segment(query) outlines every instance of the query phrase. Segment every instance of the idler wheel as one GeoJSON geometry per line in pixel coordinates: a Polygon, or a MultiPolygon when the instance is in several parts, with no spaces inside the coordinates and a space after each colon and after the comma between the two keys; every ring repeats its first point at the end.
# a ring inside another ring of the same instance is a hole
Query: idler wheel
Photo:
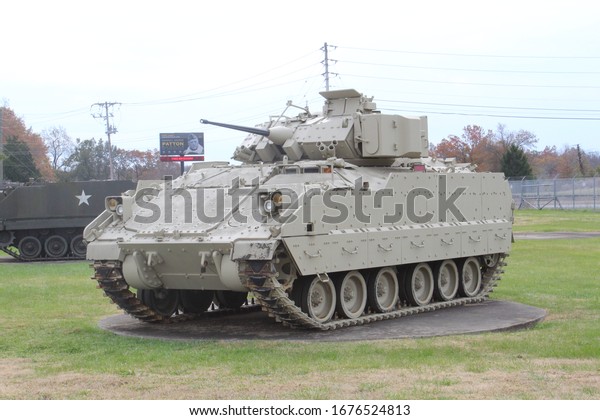
{"type": "Polygon", "coordinates": [[[482,256],[482,260],[483,264],[488,268],[495,268],[498,264],[500,260],[500,254],[490,254],[482,256]]]}

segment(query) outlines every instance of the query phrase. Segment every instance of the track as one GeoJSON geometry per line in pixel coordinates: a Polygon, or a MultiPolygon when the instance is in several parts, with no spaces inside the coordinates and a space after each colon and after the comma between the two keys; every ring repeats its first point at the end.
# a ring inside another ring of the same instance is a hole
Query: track
{"type": "Polygon", "coordinates": [[[115,303],[128,314],[142,321],[149,323],[178,323],[192,320],[207,316],[220,316],[240,312],[253,311],[260,310],[260,305],[254,304],[247,304],[238,310],[226,309],[213,309],[200,314],[192,313],[178,313],[173,316],[165,316],[152,309],[141,301],[135,293],[131,291],[122,274],[120,261],[110,261],[106,262],[95,262],[92,266],[96,272],[92,280],[98,281],[98,287],[115,303]]]}
{"type": "Polygon", "coordinates": [[[2,247],[0,250],[4,252],[8,255],[14,258],[16,260],[11,260],[11,262],[17,261],[20,262],[44,262],[65,261],[83,260],[86,257],[67,256],[56,258],[47,257],[25,258],[18,253],[14,251],[8,247],[2,247]]]}
{"type": "Polygon", "coordinates": [[[436,302],[425,306],[405,307],[391,312],[368,314],[355,319],[340,319],[321,324],[312,319],[305,313],[290,299],[276,280],[269,278],[260,287],[257,283],[256,278],[246,284],[262,306],[271,316],[289,326],[296,328],[310,328],[324,330],[331,330],[396,318],[457,306],[482,302],[487,299],[500,279],[501,267],[507,265],[504,261],[506,254],[502,254],[498,263],[495,267],[486,269],[483,274],[481,291],[475,296],[468,298],[460,298],[445,302],[436,302]]]}
{"type": "MultiPolygon", "coordinates": [[[[368,313],[355,319],[337,319],[324,323],[317,322],[302,311],[288,295],[284,288],[274,277],[266,276],[251,276],[247,278],[246,285],[260,305],[250,305],[243,307],[243,310],[256,310],[260,307],[276,320],[293,328],[332,330],[419,314],[419,313],[430,312],[446,308],[482,302],[488,299],[489,295],[497,284],[503,271],[507,254],[501,254],[498,263],[493,267],[486,267],[482,274],[482,285],[478,294],[472,297],[456,299],[444,302],[434,302],[424,306],[404,306],[398,309],[384,313],[368,313]]],[[[152,323],[172,323],[183,322],[205,316],[209,311],[202,314],[176,314],[168,317],[158,313],[143,303],[130,289],[123,276],[120,261],[94,262],[95,274],[92,278],[111,300],[130,315],[142,321],[152,323]]],[[[224,314],[234,313],[228,309],[224,314]]]]}

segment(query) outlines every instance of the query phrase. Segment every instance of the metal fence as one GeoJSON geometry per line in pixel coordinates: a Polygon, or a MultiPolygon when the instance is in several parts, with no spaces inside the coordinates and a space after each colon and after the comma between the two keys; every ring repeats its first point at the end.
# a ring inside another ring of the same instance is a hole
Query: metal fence
{"type": "Polygon", "coordinates": [[[541,179],[529,180],[523,179],[517,180],[513,179],[509,180],[513,199],[517,208],[520,209],[532,208],[537,209],[589,209],[600,210],[600,177],[590,177],[591,178],[547,179],[541,179]]]}

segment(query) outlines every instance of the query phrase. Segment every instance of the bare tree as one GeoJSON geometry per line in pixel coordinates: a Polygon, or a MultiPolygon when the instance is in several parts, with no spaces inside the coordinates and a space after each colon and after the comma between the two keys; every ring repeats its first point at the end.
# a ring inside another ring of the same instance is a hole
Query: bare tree
{"type": "Polygon", "coordinates": [[[523,150],[534,150],[538,140],[536,135],[526,130],[512,131],[508,131],[504,124],[498,124],[495,135],[496,139],[500,144],[505,152],[507,151],[510,146],[514,145],[523,150]]]}
{"type": "Polygon", "coordinates": [[[75,144],[74,143],[67,133],[65,128],[61,126],[53,127],[42,131],[42,138],[48,150],[48,152],[51,162],[52,168],[56,174],[56,172],[64,169],[67,158],[72,154],[75,148],[75,144]]]}

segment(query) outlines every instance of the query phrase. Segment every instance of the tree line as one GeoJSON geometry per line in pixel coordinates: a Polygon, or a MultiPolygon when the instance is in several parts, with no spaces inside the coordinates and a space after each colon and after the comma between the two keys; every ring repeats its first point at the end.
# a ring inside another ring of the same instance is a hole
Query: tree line
{"type": "MultiPolygon", "coordinates": [[[[47,129],[38,134],[27,128],[23,120],[7,107],[0,107],[1,118],[0,125],[2,134],[3,152],[0,157],[3,161],[4,179],[15,182],[27,182],[31,180],[58,181],[72,181],[105,180],[110,178],[109,153],[109,144],[101,139],[72,140],[65,128],[60,126],[47,129]]],[[[113,165],[116,179],[123,180],[160,179],[166,175],[178,176],[181,171],[179,163],[161,162],[158,150],[127,150],[112,146],[113,165]]]]}
{"type": "Polygon", "coordinates": [[[535,134],[525,130],[509,131],[504,124],[499,124],[494,131],[475,125],[464,127],[462,135],[449,135],[438,143],[430,148],[431,155],[439,158],[456,157],[458,162],[476,164],[479,171],[503,172],[506,177],[551,178],[565,178],[595,176],[600,174],[600,154],[596,152],[587,152],[581,149],[579,145],[573,146],[565,146],[560,149],[555,146],[550,147],[546,146],[542,151],[536,150],[538,139],[535,134]]]}
{"type": "MultiPolygon", "coordinates": [[[[430,147],[430,154],[437,158],[456,158],[458,162],[476,164],[479,171],[502,172],[508,177],[568,178],[582,176],[592,176],[600,174],[600,153],[583,151],[579,146],[547,147],[540,151],[535,149],[539,139],[532,133],[525,130],[511,131],[500,123],[494,131],[475,125],[465,127],[461,135],[448,135],[437,144],[430,147]]],[[[38,134],[27,128],[23,120],[15,115],[14,111],[5,106],[0,108],[3,152],[0,157],[3,161],[5,179],[16,182],[26,182],[31,179],[51,181],[80,181],[109,179],[109,145],[101,139],[72,140],[65,129],[59,126],[47,129],[38,134]]],[[[177,177],[180,173],[180,163],[160,162],[158,150],[127,150],[112,146],[113,165],[116,178],[122,180],[160,179],[167,175],[177,177]]]]}

